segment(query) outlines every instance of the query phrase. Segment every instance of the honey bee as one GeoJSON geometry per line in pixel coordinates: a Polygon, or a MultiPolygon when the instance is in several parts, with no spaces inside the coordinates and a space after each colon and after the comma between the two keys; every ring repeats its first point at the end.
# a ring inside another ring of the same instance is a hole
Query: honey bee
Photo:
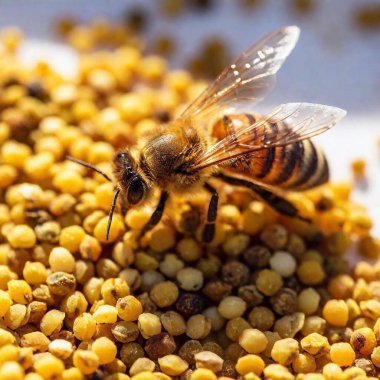
{"type": "MultiPolygon", "coordinates": [[[[117,200],[121,193],[128,208],[146,201],[153,188],[160,189],[158,205],[140,234],[145,233],[159,222],[170,194],[185,195],[203,188],[211,194],[202,241],[207,243],[213,240],[219,197],[217,192],[209,180],[219,180],[231,185],[245,187],[253,191],[257,197],[283,215],[302,218],[294,205],[279,194],[283,190],[301,191],[321,185],[329,180],[329,170],[325,156],[310,139],[334,126],[346,113],[343,109],[323,105],[304,103],[289,103],[280,105],[267,114],[259,116],[248,111],[273,88],[276,74],[296,44],[300,32],[298,27],[290,26],[270,33],[240,55],[235,62],[228,66],[210,86],[175,120],[159,127],[135,153],[127,149],[117,152],[113,159],[115,190],[110,212],[107,233],[108,237],[117,200]]],[[[100,173],[112,181],[105,173],[87,163],[68,157],[68,158],[100,173]]]]}

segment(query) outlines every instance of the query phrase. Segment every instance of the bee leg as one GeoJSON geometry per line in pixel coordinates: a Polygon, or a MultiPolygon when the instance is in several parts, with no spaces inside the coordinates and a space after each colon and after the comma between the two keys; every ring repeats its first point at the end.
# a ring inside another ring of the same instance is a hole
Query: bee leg
{"type": "Polygon", "coordinates": [[[245,187],[251,190],[270,206],[274,209],[281,214],[289,217],[298,218],[305,221],[310,222],[310,220],[299,215],[299,210],[290,202],[284,198],[261,186],[246,180],[226,175],[222,173],[213,175],[227,183],[232,185],[245,187]]]}
{"type": "Polygon", "coordinates": [[[207,220],[203,231],[202,238],[203,243],[209,243],[212,241],[215,234],[215,223],[217,216],[218,204],[219,196],[216,190],[212,186],[205,182],[204,186],[207,191],[211,193],[211,197],[208,209],[207,220]]]}
{"type": "Polygon", "coordinates": [[[143,237],[142,236],[156,225],[158,224],[162,217],[164,211],[165,205],[169,195],[167,191],[162,191],[158,204],[155,210],[151,216],[149,220],[145,225],[141,231],[139,235],[139,238],[143,237]]]}

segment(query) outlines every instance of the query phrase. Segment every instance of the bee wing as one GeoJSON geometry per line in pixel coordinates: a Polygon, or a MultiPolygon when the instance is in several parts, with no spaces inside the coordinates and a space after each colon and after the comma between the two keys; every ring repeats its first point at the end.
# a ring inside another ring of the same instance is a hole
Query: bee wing
{"type": "Polygon", "coordinates": [[[261,120],[249,125],[240,128],[232,134],[225,137],[209,149],[197,162],[192,169],[198,170],[213,165],[219,164],[228,160],[260,150],[291,144],[302,140],[307,139],[324,132],[332,127],[341,119],[346,115],[346,111],[339,108],[323,105],[304,103],[287,103],[276,108],[261,120]],[[273,128],[267,128],[269,123],[273,128]]]}
{"type": "Polygon", "coordinates": [[[300,31],[298,27],[294,26],[290,26],[275,31],[267,35],[240,55],[234,63],[224,69],[220,75],[183,113],[181,117],[195,119],[198,117],[207,118],[211,113],[215,115],[218,111],[241,110],[247,105],[251,106],[255,103],[263,99],[272,88],[275,82],[275,74],[280,68],[287,57],[293,49],[298,39],[300,31]]]}

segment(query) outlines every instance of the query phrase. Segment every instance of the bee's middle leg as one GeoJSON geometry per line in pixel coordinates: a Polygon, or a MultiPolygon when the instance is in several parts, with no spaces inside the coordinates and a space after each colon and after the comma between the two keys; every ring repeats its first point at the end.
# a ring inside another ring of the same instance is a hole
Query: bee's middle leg
{"type": "Polygon", "coordinates": [[[147,232],[160,222],[161,218],[162,218],[165,207],[166,202],[169,196],[168,192],[164,191],[162,191],[159,201],[156,208],[151,216],[149,220],[144,226],[140,233],[139,237],[141,237],[147,232]]]}
{"type": "Polygon", "coordinates": [[[202,238],[203,243],[209,243],[213,240],[215,233],[215,224],[217,216],[219,196],[216,190],[212,186],[205,182],[204,186],[207,191],[211,193],[211,197],[208,209],[206,223],[203,231],[202,238]]]}

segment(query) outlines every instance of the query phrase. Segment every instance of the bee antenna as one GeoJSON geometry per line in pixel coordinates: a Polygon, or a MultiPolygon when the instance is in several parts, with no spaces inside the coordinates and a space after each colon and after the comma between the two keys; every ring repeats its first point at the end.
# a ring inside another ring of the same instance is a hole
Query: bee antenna
{"type": "Polygon", "coordinates": [[[75,163],[79,164],[96,172],[100,174],[106,179],[111,182],[113,182],[111,178],[104,172],[92,165],[88,163],[70,156],[66,156],[66,159],[75,163]]]}
{"type": "Polygon", "coordinates": [[[113,217],[114,212],[116,207],[117,199],[120,192],[120,190],[119,188],[115,188],[115,190],[109,215],[107,227],[106,234],[106,240],[108,240],[113,217]]]}

